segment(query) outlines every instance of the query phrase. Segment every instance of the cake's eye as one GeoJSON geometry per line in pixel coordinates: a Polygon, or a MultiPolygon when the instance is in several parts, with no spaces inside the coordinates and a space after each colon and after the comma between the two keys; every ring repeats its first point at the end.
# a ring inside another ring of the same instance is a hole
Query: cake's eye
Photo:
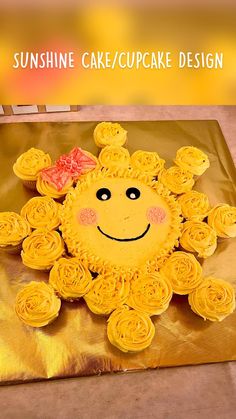
{"type": "Polygon", "coordinates": [[[99,200],[104,201],[109,200],[111,197],[111,193],[109,189],[105,188],[103,188],[99,189],[96,193],[96,196],[99,200]]]}
{"type": "Polygon", "coordinates": [[[130,188],[128,188],[126,192],[126,195],[129,199],[134,200],[138,199],[140,196],[140,190],[136,188],[132,187],[130,188]]]}

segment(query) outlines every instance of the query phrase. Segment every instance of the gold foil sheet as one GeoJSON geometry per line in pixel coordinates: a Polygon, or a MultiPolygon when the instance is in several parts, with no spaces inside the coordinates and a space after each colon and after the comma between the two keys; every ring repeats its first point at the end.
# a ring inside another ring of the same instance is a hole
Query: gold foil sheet
{"type": "MultiPolygon", "coordinates": [[[[14,302],[17,291],[25,284],[32,280],[47,280],[48,274],[35,271],[23,266],[20,256],[10,255],[0,252],[0,383],[12,383],[61,377],[77,376],[171,366],[217,362],[236,360],[236,312],[220,323],[205,321],[192,312],[185,296],[174,296],[168,310],[160,316],[153,317],[156,329],[156,334],[152,344],[149,348],[138,354],[124,354],[110,344],[106,335],[106,318],[97,316],[90,312],[83,301],[72,303],[63,302],[61,311],[57,320],[46,328],[34,329],[26,326],[19,321],[14,311],[14,302]]],[[[197,182],[195,188],[208,194],[212,205],[222,201],[236,206],[236,171],[217,121],[166,121],[164,122],[122,122],[122,126],[128,130],[128,147],[131,152],[140,149],[156,151],[171,165],[177,149],[184,145],[192,145],[200,148],[209,155],[211,167],[197,182]]],[[[45,123],[0,124],[0,162],[1,166],[0,189],[0,211],[20,211],[21,207],[35,194],[23,186],[13,173],[12,166],[18,156],[32,146],[46,150],[55,159],[75,146],[79,146],[96,154],[97,150],[92,137],[93,129],[97,123],[45,123]]],[[[236,239],[220,239],[216,253],[203,262],[204,274],[222,278],[236,285],[236,239]]]]}

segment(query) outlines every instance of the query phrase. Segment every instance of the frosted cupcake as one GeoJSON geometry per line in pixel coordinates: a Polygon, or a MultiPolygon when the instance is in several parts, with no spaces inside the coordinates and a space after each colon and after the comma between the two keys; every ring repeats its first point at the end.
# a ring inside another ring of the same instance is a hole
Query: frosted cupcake
{"type": "Polygon", "coordinates": [[[50,272],[49,283],[54,289],[59,296],[65,300],[72,301],[80,298],[88,292],[91,287],[92,283],[92,276],[88,269],[81,263],[79,259],[75,258],[60,258],[54,265],[50,272]]]}
{"type": "Polygon", "coordinates": [[[46,228],[50,230],[56,229],[60,224],[61,220],[60,219],[60,214],[61,204],[56,202],[51,198],[46,196],[44,197],[35,197],[29,200],[24,206],[21,211],[21,216],[28,222],[32,229],[39,229],[46,228]]]}
{"type": "Polygon", "coordinates": [[[64,247],[64,243],[59,233],[55,231],[39,230],[35,230],[28,238],[24,240],[23,245],[23,249],[21,253],[22,260],[24,265],[33,269],[47,271],[51,269],[55,262],[57,260],[63,255],[65,251],[64,247]]]}
{"type": "Polygon", "coordinates": [[[235,310],[235,294],[233,286],[229,283],[221,279],[210,277],[208,277],[203,280],[202,284],[191,293],[189,294],[188,298],[191,308],[197,315],[201,316],[204,320],[217,321],[222,321],[235,310]]]}
{"type": "Polygon", "coordinates": [[[210,205],[209,200],[206,194],[195,191],[192,190],[182,195],[178,198],[178,200],[180,204],[183,217],[187,220],[192,220],[201,221],[205,218],[206,218],[209,213],[210,209],[210,205]]]}
{"type": "Polygon", "coordinates": [[[58,316],[60,310],[61,304],[61,300],[56,296],[52,287],[46,283],[42,282],[32,281],[20,290],[16,297],[15,306],[15,311],[18,317],[23,323],[32,327],[42,327],[47,325],[54,321],[58,316]]]}
{"type": "Polygon", "coordinates": [[[109,145],[111,146],[107,146],[102,149],[99,155],[99,161],[101,166],[111,170],[113,169],[117,170],[118,169],[124,169],[129,167],[130,163],[130,157],[129,153],[127,149],[123,147],[115,145],[109,145]]]}
{"type": "Polygon", "coordinates": [[[208,223],[216,232],[217,236],[224,238],[236,237],[236,207],[233,207],[227,204],[218,204],[211,210],[208,216],[208,223]]]}
{"type": "Polygon", "coordinates": [[[89,308],[93,313],[101,315],[107,315],[117,308],[123,305],[127,300],[130,289],[129,282],[125,279],[120,277],[113,274],[100,275],[92,282],[92,286],[88,293],[84,297],[85,300],[89,308]]]}
{"type": "Polygon", "coordinates": [[[174,161],[176,165],[188,171],[194,175],[199,176],[200,176],[208,169],[210,165],[208,157],[203,151],[195,147],[191,146],[185,146],[187,147],[183,147],[178,150],[174,161]]]}
{"type": "Polygon", "coordinates": [[[42,196],[46,196],[59,200],[63,200],[65,196],[73,185],[73,179],[69,178],[66,184],[62,189],[58,190],[54,185],[47,181],[42,178],[42,174],[39,174],[37,180],[36,186],[37,190],[42,196]]]}
{"type": "Polygon", "coordinates": [[[215,252],[217,245],[217,237],[216,233],[207,223],[198,221],[186,221],[183,226],[182,234],[180,238],[180,245],[186,250],[193,253],[197,253],[198,257],[202,258],[206,258],[210,256],[215,252]]]}
{"type": "Polygon", "coordinates": [[[33,190],[37,189],[36,188],[36,182],[38,173],[43,169],[49,167],[51,164],[51,160],[50,156],[41,150],[34,148],[32,148],[27,151],[18,157],[16,161],[13,166],[13,170],[17,177],[21,179],[24,185],[33,190]]]}
{"type": "Polygon", "coordinates": [[[164,169],[160,172],[159,177],[159,181],[165,186],[173,193],[179,195],[187,192],[191,190],[195,183],[192,174],[184,169],[177,166],[173,166],[168,169],[164,169]]]}
{"type": "Polygon", "coordinates": [[[98,147],[102,148],[108,145],[114,145],[123,146],[125,143],[127,139],[127,131],[123,129],[121,125],[119,123],[105,122],[100,122],[96,127],[94,131],[94,139],[95,143],[98,147]]]}
{"type": "Polygon", "coordinates": [[[129,352],[133,353],[141,351],[150,346],[154,337],[155,333],[155,328],[150,318],[146,313],[136,310],[130,309],[126,304],[121,307],[116,309],[110,316],[108,320],[107,334],[109,339],[110,343],[119,349],[124,352],[129,352]]]}
{"type": "Polygon", "coordinates": [[[160,271],[163,276],[169,280],[172,286],[174,293],[181,295],[185,295],[191,292],[201,284],[202,280],[202,268],[200,264],[194,256],[194,255],[185,252],[179,251],[175,252],[169,257],[160,271]]]}
{"type": "Polygon", "coordinates": [[[0,215],[0,249],[5,251],[9,253],[15,254],[20,253],[21,248],[23,240],[32,232],[30,226],[26,220],[18,214],[14,212],[2,212],[0,215]]]}
{"type": "Polygon", "coordinates": [[[132,167],[145,173],[155,176],[157,176],[164,167],[165,163],[165,160],[161,159],[158,154],[159,153],[140,150],[138,150],[133,153],[131,157],[131,163],[132,167]]]}

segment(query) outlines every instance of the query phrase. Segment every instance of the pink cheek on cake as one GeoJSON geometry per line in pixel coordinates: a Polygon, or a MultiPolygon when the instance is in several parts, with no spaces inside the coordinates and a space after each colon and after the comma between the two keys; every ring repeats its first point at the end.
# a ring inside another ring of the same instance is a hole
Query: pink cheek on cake
{"type": "Polygon", "coordinates": [[[86,226],[92,225],[96,225],[97,223],[97,214],[95,210],[91,208],[82,208],[77,215],[77,219],[79,223],[80,224],[86,226]]]}
{"type": "Polygon", "coordinates": [[[147,217],[148,221],[152,224],[162,224],[165,220],[167,215],[165,210],[163,208],[159,207],[150,207],[147,211],[147,217]]]}

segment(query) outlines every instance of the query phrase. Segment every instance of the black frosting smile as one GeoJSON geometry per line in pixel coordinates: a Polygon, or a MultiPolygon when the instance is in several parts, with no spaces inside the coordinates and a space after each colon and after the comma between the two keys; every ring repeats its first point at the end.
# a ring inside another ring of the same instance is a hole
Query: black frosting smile
{"type": "Polygon", "coordinates": [[[148,224],[147,227],[144,232],[140,235],[136,237],[132,238],[116,238],[109,235],[102,231],[102,230],[98,225],[97,228],[99,231],[101,233],[106,237],[112,240],[115,240],[121,242],[125,242],[134,241],[138,240],[142,238],[146,235],[150,228],[150,224],[148,224]]]}

